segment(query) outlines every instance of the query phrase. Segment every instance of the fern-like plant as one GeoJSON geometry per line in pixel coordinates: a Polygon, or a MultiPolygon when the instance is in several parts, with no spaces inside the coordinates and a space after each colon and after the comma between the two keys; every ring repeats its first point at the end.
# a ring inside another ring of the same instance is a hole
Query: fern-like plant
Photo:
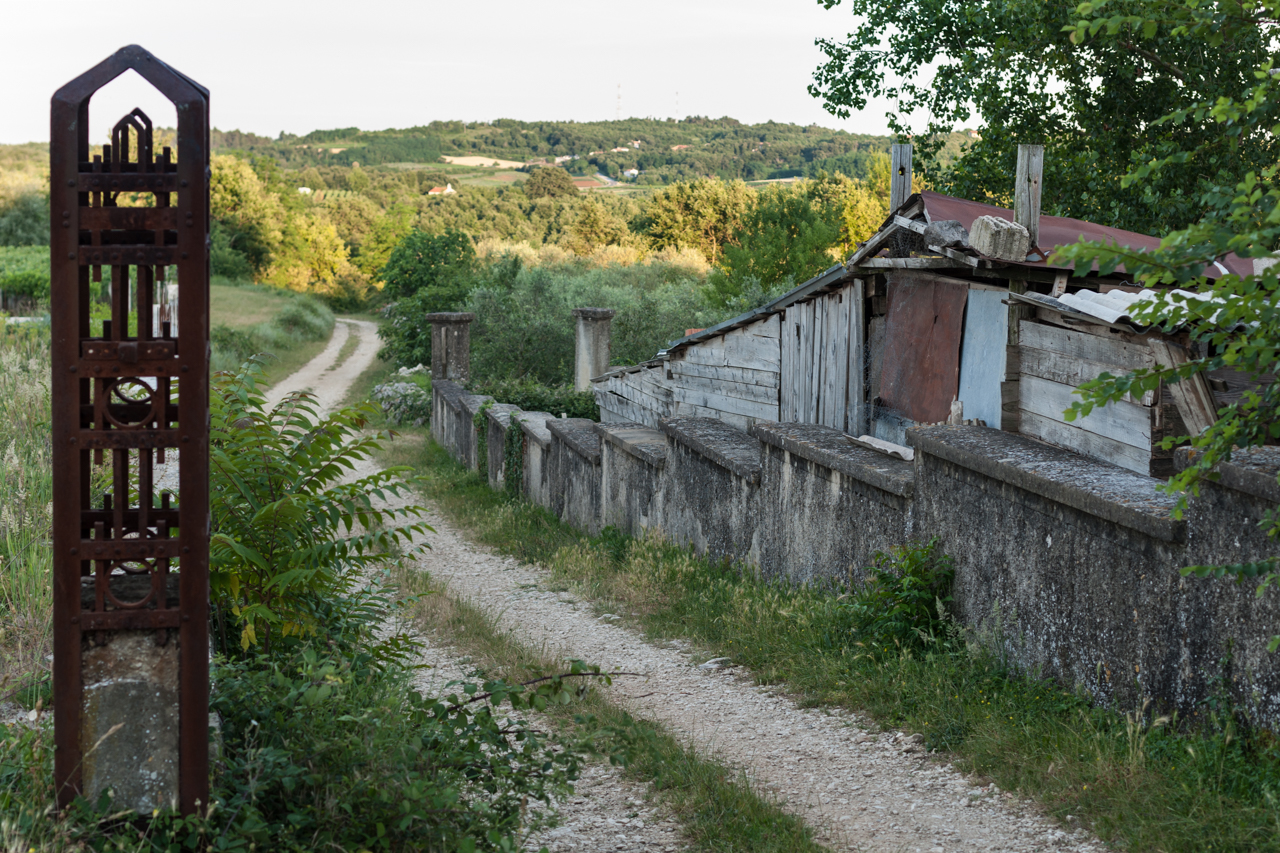
{"type": "Polygon", "coordinates": [[[366,434],[363,427],[375,410],[367,404],[319,416],[313,395],[303,392],[293,394],[274,407],[268,407],[259,387],[263,377],[262,362],[252,358],[236,373],[218,373],[214,378],[211,399],[210,499],[213,525],[210,554],[210,577],[218,637],[223,652],[246,651],[259,642],[269,654],[273,638],[312,634],[325,608],[364,584],[368,569],[414,547],[413,537],[433,530],[419,519],[425,509],[417,505],[392,506],[387,503],[412,489],[404,467],[358,472],[358,466],[394,434],[388,431],[366,434]],[[229,624],[238,637],[229,640],[229,624]]]}

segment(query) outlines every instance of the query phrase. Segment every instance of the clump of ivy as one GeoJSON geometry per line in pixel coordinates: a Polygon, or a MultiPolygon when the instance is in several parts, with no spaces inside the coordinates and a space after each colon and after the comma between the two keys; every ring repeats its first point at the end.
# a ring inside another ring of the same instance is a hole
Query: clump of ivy
{"type": "Polygon", "coordinates": [[[507,495],[513,499],[521,497],[523,493],[524,459],[524,445],[525,437],[520,423],[513,413],[505,438],[504,451],[504,489],[507,495]]]}
{"type": "Polygon", "coordinates": [[[488,400],[481,404],[477,412],[473,416],[472,420],[476,435],[477,457],[477,469],[483,477],[487,478],[488,466],[488,422],[487,413],[494,404],[494,400],[488,400]]]}

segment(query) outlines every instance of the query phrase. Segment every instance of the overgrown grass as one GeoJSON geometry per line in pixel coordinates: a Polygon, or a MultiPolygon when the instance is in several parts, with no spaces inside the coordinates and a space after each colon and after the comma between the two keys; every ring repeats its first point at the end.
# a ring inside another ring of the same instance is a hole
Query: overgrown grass
{"type": "Polygon", "coordinates": [[[1280,851],[1280,745],[1272,733],[1252,728],[1221,698],[1205,707],[1196,724],[1155,717],[1147,707],[1121,713],[1092,707],[1088,697],[1018,673],[998,654],[1004,638],[971,635],[952,625],[913,649],[851,631],[850,598],[833,591],[765,582],[735,566],[708,562],[658,539],[635,540],[611,533],[593,539],[570,529],[539,508],[491,491],[478,475],[466,472],[429,439],[413,449],[403,446],[390,452],[423,471],[425,495],[481,542],[520,559],[545,565],[560,579],[615,613],[638,613],[637,622],[654,639],[682,637],[750,668],[762,683],[784,682],[804,703],[861,709],[883,724],[925,734],[928,747],[952,758],[960,767],[1039,800],[1050,814],[1065,822],[1070,814],[1106,839],[1133,851],[1280,851]]]}
{"type": "MultiPolygon", "coordinates": [[[[636,719],[594,691],[573,707],[549,707],[546,712],[565,728],[574,728],[574,718],[589,714],[596,726],[606,730],[626,730],[633,739],[627,775],[650,784],[654,792],[677,816],[693,850],[752,853],[816,853],[824,849],[815,843],[803,820],[784,812],[766,796],[756,791],[746,777],[721,764],[698,756],[659,725],[636,719]]],[[[413,611],[420,625],[471,656],[471,663],[483,676],[521,682],[563,668],[564,662],[545,655],[523,643],[511,633],[498,628],[494,615],[453,597],[433,584],[429,576],[404,564],[393,575],[406,593],[420,596],[413,611]]]]}
{"type": "Polygon", "coordinates": [[[212,343],[213,347],[211,366],[214,371],[235,370],[247,357],[265,352],[272,356],[266,367],[266,383],[270,385],[289,375],[316,356],[323,349],[332,333],[335,321],[332,311],[318,299],[260,286],[219,284],[211,286],[212,343]]]}
{"type": "Polygon", "coordinates": [[[19,689],[47,673],[45,657],[50,650],[51,558],[49,547],[52,505],[50,374],[50,337],[48,325],[6,326],[0,319],[0,488],[5,496],[0,505],[0,702],[8,695],[29,703],[35,692],[19,689]]]}

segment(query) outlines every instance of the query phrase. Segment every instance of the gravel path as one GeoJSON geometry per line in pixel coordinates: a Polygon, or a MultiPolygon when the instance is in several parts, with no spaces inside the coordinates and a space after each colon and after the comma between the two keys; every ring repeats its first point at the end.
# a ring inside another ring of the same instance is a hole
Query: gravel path
{"type": "MultiPolygon", "coordinates": [[[[559,826],[541,832],[526,840],[524,850],[537,851],[544,846],[552,853],[576,851],[616,851],[620,853],[667,853],[685,849],[678,824],[666,810],[646,804],[646,787],[623,778],[618,770],[605,763],[587,764],[572,796],[558,804],[559,826]]],[[[342,404],[355,380],[373,363],[380,346],[374,322],[339,319],[330,342],[318,356],[272,388],[267,396],[270,405],[275,405],[288,394],[302,389],[315,393],[322,414],[342,404]],[[340,364],[334,363],[351,333],[359,335],[358,347],[340,364]]],[[[466,658],[452,649],[419,635],[426,648],[421,661],[431,668],[420,671],[415,684],[425,695],[440,695],[451,681],[472,676],[466,658]]],[[[366,460],[352,476],[372,474],[376,464],[366,460]]]]}
{"type": "Polygon", "coordinates": [[[271,388],[265,396],[270,407],[276,405],[288,394],[300,390],[308,390],[314,392],[321,411],[328,411],[338,406],[345,398],[353,382],[374,360],[380,345],[377,335],[377,326],[374,322],[350,319],[341,319],[336,322],[330,341],[320,354],[271,388]],[[342,349],[353,332],[360,338],[357,347],[341,364],[335,364],[342,349]]]}
{"type": "MultiPolygon", "coordinates": [[[[437,530],[419,564],[454,594],[499,615],[499,624],[533,646],[564,657],[584,659],[604,667],[647,673],[647,679],[617,679],[612,696],[639,716],[662,723],[702,751],[743,769],[758,787],[775,795],[785,808],[805,818],[825,845],[840,851],[916,851],[932,853],[967,850],[1014,851],[1102,851],[1108,848],[1082,831],[1066,832],[1031,804],[989,786],[977,787],[957,772],[924,756],[918,744],[896,732],[876,732],[873,724],[852,713],[800,709],[790,698],[752,684],[749,674],[733,668],[702,668],[676,643],[659,649],[611,614],[598,617],[572,594],[553,591],[546,571],[493,554],[469,541],[434,510],[425,520],[437,530]]],[[[597,831],[603,826],[614,832],[625,807],[642,814],[621,780],[602,766],[568,805],[584,808],[566,811],[568,833],[545,839],[553,850],[668,849],[646,839],[641,846],[614,846],[597,831]]],[[[361,358],[352,357],[334,373],[359,375],[361,358]]],[[[373,336],[372,323],[354,326],[357,334],[373,336]]],[[[442,673],[447,650],[435,650],[442,673]]],[[[644,831],[656,828],[643,816],[644,831]]]]}

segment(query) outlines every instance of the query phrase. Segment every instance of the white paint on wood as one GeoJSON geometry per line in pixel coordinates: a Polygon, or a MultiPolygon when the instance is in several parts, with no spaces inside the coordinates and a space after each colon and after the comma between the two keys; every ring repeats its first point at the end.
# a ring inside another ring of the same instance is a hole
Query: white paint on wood
{"type": "Polygon", "coordinates": [[[737,383],[758,385],[763,387],[776,389],[780,387],[780,376],[778,372],[739,367],[704,365],[683,361],[674,360],[668,363],[668,368],[673,374],[672,382],[678,381],[675,376],[688,376],[737,383]]]}
{"type": "Polygon", "coordinates": [[[904,204],[911,195],[912,177],[912,144],[895,143],[891,149],[891,188],[890,211],[895,212],[904,204]]]}
{"type": "Polygon", "coordinates": [[[778,420],[778,407],[776,403],[765,403],[747,400],[698,389],[680,387],[674,389],[675,399],[681,406],[681,412],[685,403],[708,409],[762,419],[778,420]]]}
{"type": "Polygon", "coordinates": [[[1044,147],[1040,145],[1019,144],[1017,154],[1014,200],[1014,210],[1015,222],[1023,226],[1028,231],[1030,251],[1034,251],[1038,246],[1038,231],[1041,203],[1041,187],[1044,157],[1044,147]]]}
{"type": "Polygon", "coordinates": [[[1148,347],[1128,342],[1110,334],[1103,335],[1063,328],[1026,320],[1020,323],[1019,342],[1021,346],[1062,353],[1074,357],[1107,365],[1126,371],[1153,365],[1153,359],[1148,347]]]}
{"type": "Polygon", "coordinates": [[[669,389],[674,398],[676,388],[693,389],[715,394],[722,394],[752,401],[765,403],[775,406],[779,405],[779,394],[776,388],[746,383],[740,383],[681,374],[671,385],[669,389]]]}
{"type": "MultiPolygon", "coordinates": [[[[1094,409],[1087,418],[1074,420],[1072,424],[1082,429],[1141,449],[1149,455],[1151,446],[1151,410],[1136,404],[1120,401],[1094,409]]],[[[1028,412],[1066,424],[1063,412],[1081,399],[1072,393],[1075,389],[1071,386],[1031,376],[1024,375],[1019,383],[1020,408],[1024,414],[1028,412]]]]}
{"type": "MultiPolygon", "coordinates": [[[[1177,382],[1164,385],[1191,435],[1196,436],[1214,424],[1217,419],[1213,395],[1203,374],[1197,374],[1177,382]]],[[[1156,362],[1160,366],[1177,367],[1187,362],[1188,356],[1183,348],[1166,340],[1153,338],[1148,342],[1156,362]]]]}
{"type": "MultiPolygon", "coordinates": [[[[1128,371],[1124,368],[1101,363],[1062,353],[1043,350],[1023,345],[1020,349],[1020,373],[1078,387],[1083,383],[1097,379],[1103,372],[1118,375],[1128,371]]],[[[1153,405],[1155,398],[1155,391],[1149,391],[1136,400],[1126,394],[1126,400],[1149,407],[1153,405]]]]}
{"type": "Polygon", "coordinates": [[[1142,474],[1150,474],[1151,451],[1117,441],[1069,424],[1023,410],[1020,417],[1020,433],[1069,449],[1086,457],[1108,462],[1142,474]]]}
{"type": "Polygon", "coordinates": [[[982,419],[989,427],[1000,428],[1002,420],[1001,392],[1000,386],[1004,379],[1005,370],[1004,359],[1008,334],[1008,313],[1004,301],[1004,295],[999,292],[983,290],[971,290],[968,295],[963,336],[958,397],[964,403],[964,419],[982,419]]]}
{"type": "Polygon", "coordinates": [[[845,289],[845,301],[849,305],[848,318],[846,421],[845,431],[852,434],[861,434],[867,430],[865,391],[866,360],[864,303],[865,285],[863,279],[855,279],[851,286],[845,289]]]}

